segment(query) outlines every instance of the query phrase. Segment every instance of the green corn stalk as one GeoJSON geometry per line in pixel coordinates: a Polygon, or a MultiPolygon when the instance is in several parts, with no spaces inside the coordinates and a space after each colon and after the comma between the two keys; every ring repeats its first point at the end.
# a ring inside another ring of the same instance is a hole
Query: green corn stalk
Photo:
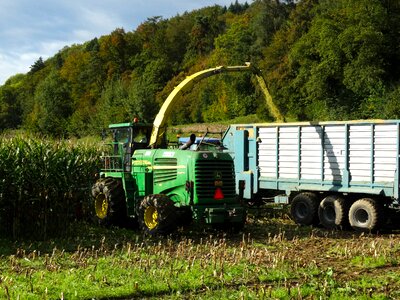
{"type": "Polygon", "coordinates": [[[86,145],[64,141],[41,140],[37,138],[19,136],[12,138],[4,138],[0,140],[0,235],[12,235],[14,238],[27,237],[43,239],[65,232],[69,228],[69,224],[77,218],[76,212],[89,197],[91,184],[95,180],[94,176],[100,166],[98,160],[100,148],[96,145],[86,145]]]}

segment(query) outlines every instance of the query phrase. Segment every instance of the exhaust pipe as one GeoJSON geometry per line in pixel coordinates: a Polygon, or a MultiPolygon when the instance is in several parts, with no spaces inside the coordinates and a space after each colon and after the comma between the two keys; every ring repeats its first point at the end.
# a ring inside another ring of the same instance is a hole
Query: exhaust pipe
{"type": "Polygon", "coordinates": [[[183,145],[178,148],[181,150],[185,150],[189,148],[190,148],[190,147],[196,140],[196,135],[192,133],[190,136],[189,141],[187,142],[183,145]]]}

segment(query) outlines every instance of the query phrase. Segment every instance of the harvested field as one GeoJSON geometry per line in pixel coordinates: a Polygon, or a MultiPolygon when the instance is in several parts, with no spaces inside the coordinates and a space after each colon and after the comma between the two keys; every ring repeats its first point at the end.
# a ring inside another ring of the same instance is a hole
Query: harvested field
{"type": "Polygon", "coordinates": [[[400,297],[400,270],[398,266],[400,259],[400,233],[391,231],[373,235],[356,233],[352,231],[328,231],[322,228],[298,227],[282,213],[262,209],[250,211],[246,228],[239,234],[226,234],[202,227],[191,226],[167,237],[149,237],[133,230],[112,228],[108,229],[83,225],[77,226],[76,235],[50,242],[32,243],[14,243],[2,241],[0,264],[0,298],[11,299],[158,299],[371,299],[396,299],[400,297]]]}

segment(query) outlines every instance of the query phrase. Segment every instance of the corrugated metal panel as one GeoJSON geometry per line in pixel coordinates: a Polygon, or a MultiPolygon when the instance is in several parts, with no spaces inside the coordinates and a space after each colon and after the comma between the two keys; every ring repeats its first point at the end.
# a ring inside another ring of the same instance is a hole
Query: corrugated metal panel
{"type": "Polygon", "coordinates": [[[321,180],[322,161],[321,157],[322,149],[321,139],[323,134],[321,126],[311,126],[309,127],[300,127],[300,161],[301,165],[300,170],[300,179],[304,179],[321,180]]]}
{"type": "Polygon", "coordinates": [[[343,181],[343,170],[345,169],[346,159],[345,157],[346,153],[345,151],[346,147],[346,133],[344,125],[325,125],[324,128],[324,171],[323,180],[328,181],[343,181]]]}
{"type": "Polygon", "coordinates": [[[393,124],[380,124],[375,126],[374,143],[374,157],[373,166],[374,170],[373,179],[374,182],[392,182],[396,171],[397,157],[397,125],[393,124]]]}
{"type": "Polygon", "coordinates": [[[259,144],[258,161],[259,159],[260,176],[265,177],[270,177],[275,178],[277,174],[277,132],[278,132],[276,127],[269,127],[265,128],[261,128],[259,132],[259,138],[263,141],[259,144]]]}
{"type": "Polygon", "coordinates": [[[371,174],[372,152],[373,147],[372,144],[373,127],[368,124],[363,125],[353,125],[349,126],[349,166],[350,182],[363,182],[368,183],[372,182],[371,174]]]}
{"type": "Polygon", "coordinates": [[[296,126],[294,127],[279,127],[279,133],[278,162],[278,178],[298,178],[298,159],[294,159],[298,156],[298,127],[296,126]]]}
{"type": "Polygon", "coordinates": [[[280,179],[315,180],[313,181],[328,182],[349,180],[348,184],[368,184],[372,186],[379,183],[394,183],[397,163],[398,141],[397,133],[398,123],[350,122],[350,123],[314,125],[299,125],[293,126],[287,125],[259,127],[259,136],[260,140],[258,158],[261,177],[280,179]]]}

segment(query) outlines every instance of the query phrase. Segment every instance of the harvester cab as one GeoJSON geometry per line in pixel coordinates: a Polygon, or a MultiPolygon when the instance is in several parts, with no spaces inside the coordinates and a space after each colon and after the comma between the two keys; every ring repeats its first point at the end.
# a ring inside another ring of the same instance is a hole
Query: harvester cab
{"type": "Polygon", "coordinates": [[[136,118],[133,123],[122,123],[109,125],[109,129],[112,135],[110,144],[112,148],[109,155],[103,156],[104,164],[104,171],[109,171],[122,169],[128,172],[131,170],[131,157],[135,150],[148,148],[152,129],[152,124],[139,123],[136,118]]]}
{"type": "Polygon", "coordinates": [[[112,132],[113,144],[122,144],[127,147],[129,146],[132,150],[148,148],[152,128],[152,124],[145,124],[135,122],[137,123],[133,123],[111,124],[109,127],[112,132]]]}

